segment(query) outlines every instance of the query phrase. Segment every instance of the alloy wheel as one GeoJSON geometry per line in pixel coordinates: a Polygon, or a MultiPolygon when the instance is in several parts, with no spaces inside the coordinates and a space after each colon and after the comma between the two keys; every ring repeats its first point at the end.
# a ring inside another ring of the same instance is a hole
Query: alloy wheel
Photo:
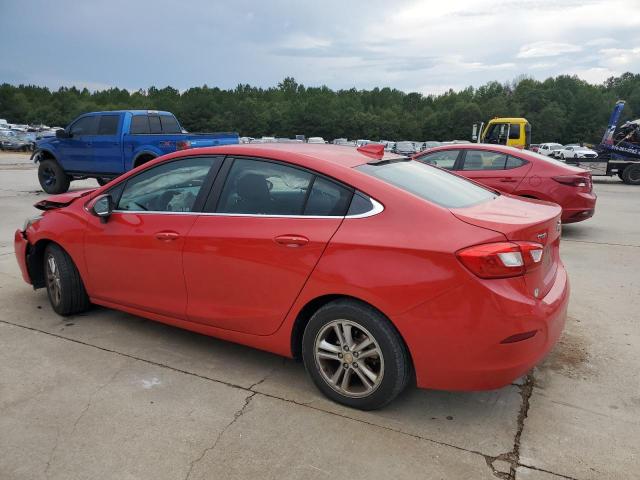
{"type": "Polygon", "coordinates": [[[56,305],[60,304],[62,292],[60,274],[57,264],[52,254],[47,257],[47,267],[46,272],[47,286],[52,302],[56,305]]]}
{"type": "Polygon", "coordinates": [[[340,319],[328,323],[319,331],[315,339],[314,350],[315,362],[322,377],[329,386],[342,395],[353,398],[364,397],[373,393],[381,384],[384,372],[384,360],[381,348],[372,334],[361,325],[353,321],[340,319]]]}

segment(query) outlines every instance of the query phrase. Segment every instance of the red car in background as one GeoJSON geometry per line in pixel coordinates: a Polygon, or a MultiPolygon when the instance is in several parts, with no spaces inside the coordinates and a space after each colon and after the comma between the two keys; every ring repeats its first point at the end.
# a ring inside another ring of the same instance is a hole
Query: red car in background
{"type": "Polygon", "coordinates": [[[331,399],[362,410],[382,407],[400,393],[413,377],[421,388],[456,390],[500,388],[526,373],[554,346],[564,326],[569,295],[567,274],[559,256],[561,209],[556,205],[504,195],[437,168],[396,155],[385,154],[383,145],[367,145],[358,149],[329,145],[287,144],[255,144],[186,150],[152,160],[95,190],[76,191],[47,198],[35,205],[44,211],[15,233],[15,251],[24,279],[36,288],[46,287],[52,308],[60,315],[77,314],[97,304],[290,357],[300,357],[317,387],[331,399]]]}
{"type": "Polygon", "coordinates": [[[562,223],[579,222],[592,217],[595,211],[596,197],[592,190],[592,174],[587,170],[568,165],[540,154],[507,146],[488,144],[454,144],[433,148],[415,155],[414,159],[446,169],[490,187],[507,193],[556,203],[562,207],[562,223]]]}

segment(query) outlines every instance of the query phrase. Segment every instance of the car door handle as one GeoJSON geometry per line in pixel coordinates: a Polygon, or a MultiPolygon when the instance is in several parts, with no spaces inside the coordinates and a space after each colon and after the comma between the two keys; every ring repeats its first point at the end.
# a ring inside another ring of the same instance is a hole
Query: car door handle
{"type": "Polygon", "coordinates": [[[275,242],[281,245],[288,247],[300,247],[306,245],[309,241],[309,239],[303,236],[299,235],[287,234],[289,235],[281,235],[274,238],[275,242]]]}
{"type": "Polygon", "coordinates": [[[170,241],[177,240],[180,236],[177,232],[167,231],[163,231],[161,232],[157,232],[155,235],[156,239],[163,241],[170,241]]]}
{"type": "Polygon", "coordinates": [[[515,179],[507,178],[504,178],[500,179],[500,182],[507,183],[514,183],[518,180],[515,179]]]}

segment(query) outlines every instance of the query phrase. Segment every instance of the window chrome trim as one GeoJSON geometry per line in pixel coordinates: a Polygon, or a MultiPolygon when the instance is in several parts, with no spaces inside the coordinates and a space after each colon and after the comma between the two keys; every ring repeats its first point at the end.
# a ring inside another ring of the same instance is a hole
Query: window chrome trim
{"type": "Polygon", "coordinates": [[[265,214],[220,213],[212,212],[189,212],[167,211],[154,211],[144,210],[140,211],[118,210],[113,210],[112,213],[131,214],[154,214],[177,215],[219,216],[228,217],[245,217],[268,218],[284,218],[307,219],[354,219],[365,218],[379,214],[384,210],[384,206],[379,202],[369,197],[369,200],[373,203],[373,208],[367,212],[361,214],[341,216],[300,215],[287,215],[265,214]]]}

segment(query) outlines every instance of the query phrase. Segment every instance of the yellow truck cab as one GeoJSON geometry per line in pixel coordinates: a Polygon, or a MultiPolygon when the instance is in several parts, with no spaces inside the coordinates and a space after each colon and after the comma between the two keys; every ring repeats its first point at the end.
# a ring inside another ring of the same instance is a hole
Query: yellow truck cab
{"type": "Polygon", "coordinates": [[[531,142],[531,125],[525,118],[517,117],[512,118],[504,117],[490,119],[486,124],[482,123],[473,125],[473,131],[472,136],[473,140],[479,143],[485,143],[505,145],[523,149],[529,147],[531,142]]]}

